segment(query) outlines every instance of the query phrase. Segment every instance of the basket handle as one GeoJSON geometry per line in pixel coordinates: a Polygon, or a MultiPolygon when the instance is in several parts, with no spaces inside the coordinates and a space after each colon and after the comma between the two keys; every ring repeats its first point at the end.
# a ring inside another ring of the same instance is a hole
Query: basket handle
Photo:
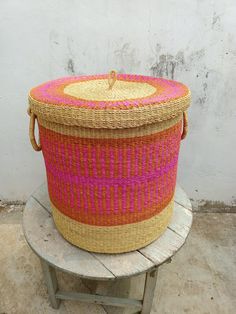
{"type": "Polygon", "coordinates": [[[29,136],[30,140],[32,146],[35,151],[41,151],[42,147],[41,148],[40,140],[38,145],[35,138],[35,120],[37,120],[37,116],[32,112],[30,108],[28,108],[27,112],[30,116],[29,132],[29,136]]]}
{"type": "Polygon", "coordinates": [[[188,129],[188,116],[187,111],[184,111],[183,114],[183,129],[181,137],[181,140],[185,139],[186,135],[187,137],[188,129]]]}

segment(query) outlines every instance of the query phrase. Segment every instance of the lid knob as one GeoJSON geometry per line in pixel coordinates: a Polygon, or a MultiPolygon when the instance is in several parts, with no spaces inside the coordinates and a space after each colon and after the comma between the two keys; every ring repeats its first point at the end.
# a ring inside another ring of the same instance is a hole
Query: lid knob
{"type": "Polygon", "coordinates": [[[108,80],[109,88],[107,89],[111,90],[115,83],[117,79],[117,72],[115,70],[111,70],[108,77],[108,80]]]}

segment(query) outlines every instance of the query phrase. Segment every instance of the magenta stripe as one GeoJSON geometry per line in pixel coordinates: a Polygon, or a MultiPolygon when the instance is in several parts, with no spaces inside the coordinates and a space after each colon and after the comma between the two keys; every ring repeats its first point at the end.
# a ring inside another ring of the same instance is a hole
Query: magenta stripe
{"type": "Polygon", "coordinates": [[[118,149],[118,161],[117,159],[118,165],[118,169],[119,177],[122,177],[123,175],[122,169],[123,167],[123,149],[118,149]]]}
{"type": "Polygon", "coordinates": [[[109,188],[108,186],[105,186],[106,190],[106,196],[105,201],[106,207],[105,211],[109,214],[111,212],[110,209],[111,208],[110,205],[110,199],[109,195],[110,197],[109,188]]]}
{"type": "Polygon", "coordinates": [[[126,212],[127,200],[126,191],[126,187],[124,186],[122,186],[122,212],[124,213],[126,212]]]}
{"type": "Polygon", "coordinates": [[[84,173],[85,177],[89,177],[88,161],[88,156],[89,158],[88,153],[88,149],[86,146],[83,150],[82,159],[83,157],[83,163],[84,173]]]}
{"type": "Polygon", "coordinates": [[[96,212],[95,205],[95,200],[94,185],[92,184],[89,185],[90,194],[90,198],[92,210],[93,214],[94,213],[96,212]]]}
{"type": "Polygon", "coordinates": [[[114,212],[117,213],[119,212],[118,204],[118,200],[117,202],[118,198],[118,186],[116,185],[114,185],[114,212]]]}
{"type": "Polygon", "coordinates": [[[113,185],[128,185],[137,184],[140,182],[144,182],[154,180],[158,177],[162,177],[165,173],[171,170],[176,165],[177,161],[177,157],[175,155],[171,162],[164,167],[142,176],[138,176],[127,178],[97,178],[81,176],[72,175],[69,171],[67,172],[58,171],[54,164],[47,165],[47,169],[55,176],[59,176],[61,180],[66,181],[67,181],[76,182],[83,184],[91,184],[108,186],[113,185]]]}
{"type": "Polygon", "coordinates": [[[100,214],[103,214],[103,207],[102,200],[103,196],[102,191],[102,187],[100,184],[98,187],[98,194],[97,198],[98,202],[98,210],[100,214]]]}

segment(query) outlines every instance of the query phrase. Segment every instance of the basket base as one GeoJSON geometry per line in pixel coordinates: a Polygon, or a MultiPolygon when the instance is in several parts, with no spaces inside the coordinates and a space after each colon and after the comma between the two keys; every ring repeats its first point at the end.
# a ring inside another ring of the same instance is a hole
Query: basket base
{"type": "Polygon", "coordinates": [[[51,203],[54,222],[58,230],[67,241],[85,250],[100,253],[123,253],[139,249],[149,244],[155,240],[166,230],[172,215],[174,204],[173,198],[170,203],[158,214],[150,218],[140,222],[123,225],[111,226],[95,226],[82,223],[70,218],[62,213],[51,203]]]}

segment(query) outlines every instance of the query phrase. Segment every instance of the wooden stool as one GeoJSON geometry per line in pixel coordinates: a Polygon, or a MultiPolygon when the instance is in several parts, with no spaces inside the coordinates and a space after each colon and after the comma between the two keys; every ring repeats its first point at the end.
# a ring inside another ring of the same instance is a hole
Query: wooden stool
{"type": "Polygon", "coordinates": [[[160,265],[168,261],[181,247],[184,244],[191,227],[192,221],[192,209],[190,201],[182,189],[178,185],[176,188],[174,214],[171,222],[164,234],[158,239],[149,245],[141,249],[132,252],[121,254],[100,254],[87,252],[74,246],[69,243],[60,235],[55,227],[52,217],[49,199],[46,185],[43,185],[34,192],[27,202],[25,208],[23,218],[23,226],[25,237],[29,245],[41,260],[42,268],[49,295],[51,306],[56,309],[59,308],[60,300],[74,300],[85,302],[122,307],[131,307],[143,314],[149,314],[151,310],[157,276],[157,270],[160,265]],[[83,279],[100,280],[113,280],[131,277],[142,273],[146,273],[146,278],[144,291],[142,300],[106,296],[102,295],[70,292],[66,292],[59,290],[56,276],[55,268],[68,273],[78,276],[83,279]]]}

